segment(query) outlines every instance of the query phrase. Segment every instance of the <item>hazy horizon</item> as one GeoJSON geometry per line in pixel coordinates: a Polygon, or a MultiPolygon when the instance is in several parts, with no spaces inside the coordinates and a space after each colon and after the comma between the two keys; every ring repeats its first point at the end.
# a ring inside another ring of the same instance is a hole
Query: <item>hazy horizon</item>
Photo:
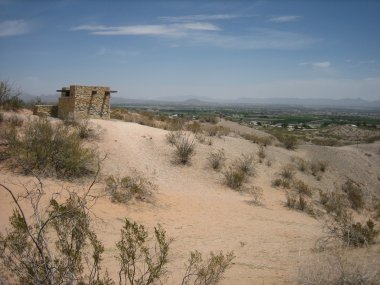
{"type": "Polygon", "coordinates": [[[35,95],[54,94],[56,89],[73,84],[90,85],[104,85],[118,91],[118,96],[137,99],[155,99],[165,97],[176,97],[213,98],[223,100],[232,100],[238,98],[327,98],[331,99],[356,98],[372,101],[380,99],[380,3],[375,1],[146,1],[75,1],[71,0],[51,1],[34,1],[0,0],[0,79],[9,81],[20,87],[23,92],[35,95]]]}

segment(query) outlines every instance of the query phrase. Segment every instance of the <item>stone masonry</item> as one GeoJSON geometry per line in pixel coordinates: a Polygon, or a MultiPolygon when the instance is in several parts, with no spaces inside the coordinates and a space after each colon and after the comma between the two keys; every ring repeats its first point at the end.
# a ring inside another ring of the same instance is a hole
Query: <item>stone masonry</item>
{"type": "MultiPolygon", "coordinates": [[[[67,118],[77,119],[88,118],[97,118],[110,119],[110,94],[117,91],[111,91],[110,87],[88,86],[72,85],[68,88],[63,88],[56,92],[61,92],[61,96],[59,99],[57,116],[62,119],[67,118]]],[[[46,109],[48,105],[39,105],[35,107],[36,111],[33,113],[38,114],[39,110],[46,109]]],[[[48,113],[44,110],[45,112],[39,112],[42,113],[48,113]]]]}

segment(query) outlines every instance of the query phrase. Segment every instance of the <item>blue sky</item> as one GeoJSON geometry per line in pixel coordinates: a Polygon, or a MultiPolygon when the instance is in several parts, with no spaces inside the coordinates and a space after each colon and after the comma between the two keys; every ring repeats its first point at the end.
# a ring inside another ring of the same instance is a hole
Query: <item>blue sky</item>
{"type": "Polygon", "coordinates": [[[143,1],[99,1],[64,0],[60,1],[36,0],[32,1],[0,0],[0,79],[12,82],[25,92],[37,95],[44,94],[54,94],[56,89],[73,84],[111,86],[121,97],[148,99],[154,98],[191,96],[199,98],[211,98],[230,99],[244,97],[260,98],[267,97],[330,98],[360,98],[370,100],[380,100],[380,1],[231,1],[143,1]]]}

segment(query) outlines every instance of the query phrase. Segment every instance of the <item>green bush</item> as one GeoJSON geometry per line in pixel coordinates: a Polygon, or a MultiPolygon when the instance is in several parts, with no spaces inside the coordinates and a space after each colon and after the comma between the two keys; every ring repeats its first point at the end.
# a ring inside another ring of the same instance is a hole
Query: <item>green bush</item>
{"type": "Polygon", "coordinates": [[[58,124],[54,125],[46,119],[40,118],[25,125],[25,130],[19,135],[15,130],[8,135],[9,152],[11,156],[17,160],[17,166],[21,166],[25,173],[32,173],[49,176],[56,176],[60,178],[78,177],[90,174],[96,170],[97,162],[97,156],[94,150],[84,147],[77,132],[62,124],[58,124]]]}

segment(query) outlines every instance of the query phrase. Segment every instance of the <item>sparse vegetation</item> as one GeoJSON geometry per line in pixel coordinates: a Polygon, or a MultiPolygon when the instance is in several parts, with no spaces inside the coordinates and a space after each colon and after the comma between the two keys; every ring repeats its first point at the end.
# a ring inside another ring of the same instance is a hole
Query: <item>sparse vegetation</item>
{"type": "Polygon", "coordinates": [[[62,178],[77,177],[87,175],[94,172],[97,162],[97,156],[94,150],[83,146],[77,131],[73,130],[62,124],[54,124],[43,118],[39,118],[38,120],[32,121],[26,124],[25,129],[20,133],[13,129],[8,135],[8,150],[10,154],[17,162],[17,166],[21,166],[25,173],[37,173],[44,176],[55,176],[62,178]]]}
{"type": "Polygon", "coordinates": [[[205,132],[210,136],[218,136],[216,137],[226,136],[230,133],[230,129],[222,126],[213,126],[205,128],[205,132]]]}
{"type": "Polygon", "coordinates": [[[349,203],[346,197],[347,196],[343,194],[338,191],[332,192],[326,192],[320,191],[319,196],[320,194],[320,202],[325,208],[328,214],[331,214],[338,217],[344,215],[346,212],[349,205],[349,203]]]}
{"type": "Polygon", "coordinates": [[[281,172],[280,175],[281,175],[283,179],[290,180],[292,180],[294,176],[294,171],[291,166],[287,165],[289,166],[284,167],[281,172]]]}
{"type": "Polygon", "coordinates": [[[259,158],[259,163],[262,163],[265,158],[266,158],[266,154],[265,149],[262,145],[259,145],[259,149],[257,153],[257,154],[259,158]]]}
{"type": "Polygon", "coordinates": [[[191,157],[194,153],[196,141],[195,136],[189,133],[183,132],[178,132],[178,133],[175,137],[174,142],[174,146],[176,149],[176,156],[179,163],[183,164],[187,164],[190,160],[191,157]]]}
{"type": "Polygon", "coordinates": [[[312,196],[312,192],[310,188],[306,183],[301,180],[297,180],[293,181],[293,186],[298,193],[310,197],[312,196]]]}
{"type": "Polygon", "coordinates": [[[324,226],[325,228],[326,236],[320,239],[319,243],[323,245],[324,244],[328,244],[330,241],[335,240],[339,241],[348,246],[358,247],[368,245],[374,243],[375,239],[379,232],[375,228],[374,222],[370,219],[363,223],[355,222],[353,216],[349,212],[345,212],[339,216],[335,216],[327,220],[326,221],[324,226]]]}
{"type": "Polygon", "coordinates": [[[259,146],[264,146],[271,145],[273,138],[274,137],[268,136],[258,136],[251,133],[243,133],[245,134],[241,134],[241,135],[243,138],[252,142],[261,145],[259,146]]]}
{"type": "Polygon", "coordinates": [[[327,167],[327,162],[323,161],[312,161],[314,162],[310,162],[310,169],[311,173],[313,176],[317,176],[319,172],[325,172],[327,167]]]}
{"type": "Polygon", "coordinates": [[[253,185],[245,189],[245,193],[246,191],[252,198],[252,203],[256,205],[262,205],[263,197],[263,190],[261,187],[253,185]]]}
{"type": "Polygon", "coordinates": [[[364,201],[363,192],[359,184],[354,181],[350,179],[346,179],[348,180],[342,185],[342,191],[347,194],[347,197],[349,201],[352,208],[352,209],[357,210],[357,211],[362,209],[365,205],[364,201]]]}
{"type": "Polygon", "coordinates": [[[298,141],[295,135],[285,134],[279,132],[275,132],[274,134],[276,137],[282,144],[286,149],[292,150],[296,149],[297,145],[298,145],[298,141]]]}
{"type": "Polygon", "coordinates": [[[211,166],[214,170],[218,170],[222,167],[224,162],[226,159],[225,154],[223,149],[222,149],[210,153],[208,159],[209,162],[211,166]]]}
{"type": "Polygon", "coordinates": [[[141,174],[135,171],[130,175],[120,178],[112,175],[105,179],[106,187],[106,192],[111,196],[111,201],[121,203],[127,203],[133,199],[146,202],[152,202],[154,192],[157,188],[157,186],[151,182],[145,177],[141,174]]]}
{"type": "Polygon", "coordinates": [[[190,257],[186,265],[186,270],[181,285],[212,285],[217,284],[223,279],[225,271],[232,266],[232,262],[235,257],[233,252],[228,252],[226,255],[221,252],[219,254],[215,254],[211,252],[207,260],[204,261],[201,254],[197,251],[193,251],[195,252],[191,252],[190,257]]]}
{"type": "Polygon", "coordinates": [[[249,154],[242,154],[240,158],[237,159],[234,163],[234,164],[238,170],[248,176],[250,176],[254,174],[254,159],[253,155],[249,154]]]}
{"type": "Polygon", "coordinates": [[[152,250],[148,246],[149,234],[145,227],[134,222],[133,223],[126,219],[123,227],[121,231],[121,239],[117,244],[118,252],[119,250],[118,258],[120,266],[119,275],[119,284],[141,285],[155,284],[167,274],[166,267],[168,261],[169,247],[172,240],[168,238],[164,229],[159,224],[154,230],[154,235],[155,245],[152,250]]]}
{"type": "Polygon", "coordinates": [[[302,262],[298,272],[297,283],[299,285],[340,285],[344,284],[351,285],[378,285],[379,276],[380,274],[376,258],[372,258],[367,254],[357,252],[353,253],[344,248],[336,249],[317,254],[311,258],[302,262]]]}
{"type": "Polygon", "coordinates": [[[233,189],[237,189],[241,187],[246,178],[246,177],[245,173],[235,167],[229,166],[223,173],[225,180],[226,185],[231,188],[233,189]]]}
{"type": "MultiPolygon", "coordinates": [[[[24,197],[33,210],[31,215],[27,218],[25,210],[12,190],[5,185],[0,183],[0,188],[9,193],[16,207],[10,219],[10,228],[5,235],[0,234],[0,259],[20,284],[115,284],[106,271],[101,271],[101,264],[104,247],[91,225],[91,205],[98,197],[93,195],[91,190],[97,178],[96,174],[90,187],[81,194],[74,190],[66,189],[65,196],[61,193],[55,193],[50,197],[48,207],[43,206],[41,202],[45,193],[43,182],[37,177],[36,189],[24,185],[28,195],[24,197]]],[[[153,240],[144,226],[125,219],[121,234],[121,239],[116,245],[118,250],[117,255],[119,262],[119,284],[144,285],[162,283],[162,279],[166,276],[170,244],[172,240],[160,225],[154,228],[153,240]]],[[[215,254],[211,252],[210,257],[204,262],[199,252],[193,251],[190,256],[185,274],[182,280],[182,284],[201,284],[207,285],[218,284],[227,269],[231,267],[234,256],[233,252],[215,254]]]]}
{"type": "Polygon", "coordinates": [[[22,94],[20,92],[15,90],[8,81],[1,80],[0,83],[0,109],[8,110],[12,110],[15,111],[23,107],[23,101],[18,97],[22,94]]]}

